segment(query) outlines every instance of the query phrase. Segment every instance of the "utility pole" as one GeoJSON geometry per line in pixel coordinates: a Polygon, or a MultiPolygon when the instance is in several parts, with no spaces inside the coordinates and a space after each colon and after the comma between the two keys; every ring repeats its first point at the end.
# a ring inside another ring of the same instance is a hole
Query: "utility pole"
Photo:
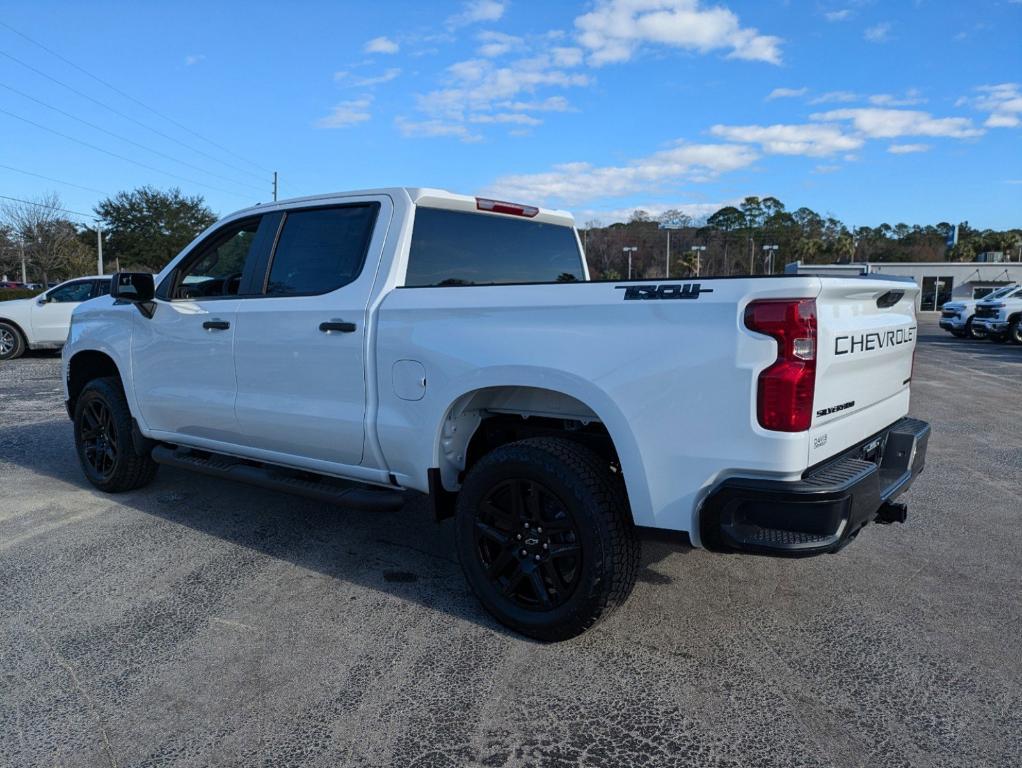
{"type": "Polygon", "coordinates": [[[19,239],[19,243],[21,262],[22,285],[27,284],[27,275],[26,262],[24,248],[24,240],[22,235],[19,239]]]}
{"type": "Polygon", "coordinates": [[[671,236],[671,229],[680,229],[684,227],[686,222],[681,218],[673,219],[660,221],[659,228],[667,231],[666,252],[665,277],[670,278],[671,236]]]}
{"type": "Polygon", "coordinates": [[[104,275],[103,245],[103,233],[101,228],[97,222],[97,259],[98,275],[104,275]]]}
{"type": "Polygon", "coordinates": [[[278,172],[274,170],[273,175],[273,201],[276,202],[278,194],[278,172]]]}
{"type": "Polygon", "coordinates": [[[774,254],[779,250],[779,246],[775,244],[762,245],[762,248],[765,254],[765,260],[766,274],[772,274],[774,258],[774,254]]]}
{"type": "Polygon", "coordinates": [[[631,279],[632,275],[632,254],[638,250],[638,248],[634,246],[624,247],[621,250],[627,254],[628,262],[628,279],[631,279]]]}

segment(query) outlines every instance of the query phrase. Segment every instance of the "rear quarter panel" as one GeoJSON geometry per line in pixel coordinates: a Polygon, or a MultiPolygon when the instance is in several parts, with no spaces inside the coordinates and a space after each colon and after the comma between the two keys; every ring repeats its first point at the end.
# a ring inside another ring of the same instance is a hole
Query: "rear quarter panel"
{"type": "Polygon", "coordinates": [[[440,433],[447,411],[461,396],[481,388],[512,385],[537,387],[567,394],[586,404],[608,428],[619,454],[636,524],[697,533],[693,518],[700,499],[718,480],[731,474],[797,477],[806,466],[807,434],[785,434],[763,431],[755,421],[755,380],[776,355],[775,341],[749,332],[740,321],[746,302],[761,298],[813,297],[820,290],[818,277],[702,280],[697,300],[625,300],[625,291],[610,283],[396,289],[386,296],[379,310],[376,340],[378,402],[377,435],[388,466],[403,484],[426,491],[426,468],[438,466],[440,433]],[[402,359],[422,363],[427,384],[421,400],[409,401],[396,396],[389,372],[402,359]]]}

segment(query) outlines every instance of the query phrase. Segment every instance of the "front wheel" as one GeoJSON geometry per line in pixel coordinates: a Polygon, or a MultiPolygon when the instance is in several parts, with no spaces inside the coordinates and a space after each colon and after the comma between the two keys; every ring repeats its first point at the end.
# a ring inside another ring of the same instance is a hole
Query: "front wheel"
{"type": "Polygon", "coordinates": [[[634,586],[640,559],[640,547],[629,512],[622,482],[611,470],[609,462],[584,446],[559,438],[533,438],[501,446],[482,458],[469,474],[458,498],[456,516],[456,541],[460,561],[471,588],[490,613],[502,623],[526,635],[545,641],[565,640],[582,633],[623,602],[634,586]]]}
{"type": "Polygon", "coordinates": [[[86,477],[96,488],[109,493],[118,493],[142,487],[153,480],[158,466],[147,453],[136,450],[130,411],[119,380],[111,377],[92,380],[83,389],[76,402],[74,418],[74,435],[79,462],[86,477]]]}
{"type": "Polygon", "coordinates": [[[20,331],[12,325],[4,322],[0,322],[0,360],[9,360],[18,358],[24,353],[26,346],[25,340],[20,331]]]}
{"type": "Polygon", "coordinates": [[[1020,322],[1022,322],[1022,318],[1016,318],[1009,324],[1008,337],[1009,339],[1016,344],[1022,344],[1022,326],[1020,326],[1020,322]]]}
{"type": "Polygon", "coordinates": [[[988,336],[985,327],[975,325],[971,317],[966,324],[966,333],[968,337],[977,340],[985,339],[988,336]]]}

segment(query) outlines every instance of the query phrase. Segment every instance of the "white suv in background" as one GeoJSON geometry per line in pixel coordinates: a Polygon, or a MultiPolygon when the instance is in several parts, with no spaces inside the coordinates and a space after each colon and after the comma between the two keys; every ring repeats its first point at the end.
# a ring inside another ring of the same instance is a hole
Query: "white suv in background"
{"type": "Polygon", "coordinates": [[[948,302],[943,305],[939,324],[941,328],[960,338],[965,337],[976,339],[986,338],[987,334],[985,324],[973,322],[977,305],[981,302],[993,301],[1009,294],[1020,287],[1016,284],[1011,284],[997,289],[981,299],[976,299],[948,302]]]}
{"type": "Polygon", "coordinates": [[[110,293],[110,276],[93,276],[77,278],[60,284],[36,297],[0,302],[0,360],[9,360],[21,356],[26,349],[60,349],[67,339],[73,310],[84,301],[110,293]]]}

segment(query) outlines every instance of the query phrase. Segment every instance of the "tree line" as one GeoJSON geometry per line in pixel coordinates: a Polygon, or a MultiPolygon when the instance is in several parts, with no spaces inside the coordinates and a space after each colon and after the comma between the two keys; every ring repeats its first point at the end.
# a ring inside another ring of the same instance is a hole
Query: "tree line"
{"type": "Polygon", "coordinates": [[[781,273],[788,262],[819,263],[846,263],[854,261],[973,261],[980,252],[1001,251],[1018,261],[1022,247],[1022,228],[1003,231],[973,229],[966,221],[957,226],[957,244],[949,247],[955,227],[946,221],[928,225],[886,224],[850,228],[832,215],[824,216],[805,206],[790,212],[777,197],[746,197],[738,206],[725,206],[704,219],[695,219],[678,210],[669,210],[656,217],[637,209],[627,222],[603,226],[596,220],[579,227],[592,277],[599,279],[621,279],[627,277],[630,254],[632,277],[687,277],[698,273],[704,275],[739,275],[781,273]],[[670,240],[670,273],[667,266],[668,231],[670,240]]]}
{"type": "Polygon", "coordinates": [[[86,224],[68,216],[57,194],[21,201],[6,200],[0,207],[0,276],[15,281],[24,281],[47,285],[81,275],[95,274],[98,268],[98,229],[102,232],[105,273],[118,269],[137,271],[158,271],[201,232],[218,218],[201,196],[185,196],[179,189],[161,190],[151,187],[140,187],[102,200],[94,209],[94,223],[86,224]]]}
{"type": "MultiPolygon", "coordinates": [[[[1022,255],[1022,228],[1002,231],[973,229],[967,222],[959,223],[957,245],[947,247],[954,228],[948,221],[925,225],[885,224],[850,228],[838,219],[803,206],[791,212],[775,197],[747,197],[738,205],[724,207],[700,221],[674,209],[655,217],[637,209],[627,222],[603,226],[596,220],[579,227],[592,277],[599,279],[627,278],[629,254],[633,278],[662,277],[668,274],[668,232],[671,247],[669,276],[766,274],[782,272],[786,263],[798,260],[807,263],[846,263],[852,261],[972,261],[982,251],[1003,251],[1016,260],[1022,255]]],[[[103,199],[93,210],[102,233],[106,272],[116,269],[158,271],[217,217],[201,196],[186,196],[178,189],[163,190],[142,187],[103,199]]],[[[67,215],[57,194],[23,202],[7,201],[0,205],[0,277],[21,281],[23,264],[27,281],[49,284],[80,275],[96,273],[97,265],[97,223],[82,224],[67,215]]]]}

